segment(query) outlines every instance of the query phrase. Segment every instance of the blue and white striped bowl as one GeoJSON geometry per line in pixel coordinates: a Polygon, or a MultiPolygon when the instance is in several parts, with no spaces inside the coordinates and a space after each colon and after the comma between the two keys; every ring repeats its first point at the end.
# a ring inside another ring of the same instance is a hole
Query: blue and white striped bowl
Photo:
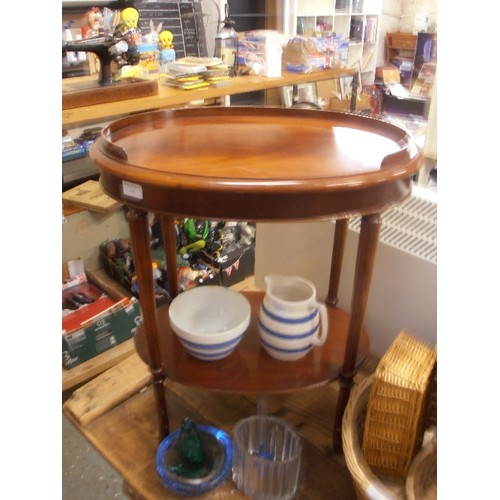
{"type": "Polygon", "coordinates": [[[181,343],[192,356],[202,360],[209,361],[221,359],[229,355],[234,350],[241,340],[244,334],[242,334],[230,341],[213,344],[202,344],[185,340],[183,338],[179,337],[181,343]]]}
{"type": "Polygon", "coordinates": [[[251,309],[248,299],[242,294],[222,286],[213,286],[209,285],[186,290],[173,299],[169,307],[169,320],[172,328],[179,340],[189,353],[196,358],[208,361],[221,359],[227,356],[236,348],[249,324],[251,309]]]}

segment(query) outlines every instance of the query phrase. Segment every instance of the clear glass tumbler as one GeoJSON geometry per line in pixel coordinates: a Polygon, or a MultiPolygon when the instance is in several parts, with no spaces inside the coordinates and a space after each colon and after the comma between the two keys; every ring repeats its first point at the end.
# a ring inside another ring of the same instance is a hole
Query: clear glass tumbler
{"type": "Polygon", "coordinates": [[[275,417],[262,415],[257,415],[238,421],[233,430],[233,461],[232,468],[233,480],[241,491],[250,498],[261,500],[279,500],[291,499],[296,492],[299,478],[301,455],[301,446],[300,437],[283,419],[275,417]]]}

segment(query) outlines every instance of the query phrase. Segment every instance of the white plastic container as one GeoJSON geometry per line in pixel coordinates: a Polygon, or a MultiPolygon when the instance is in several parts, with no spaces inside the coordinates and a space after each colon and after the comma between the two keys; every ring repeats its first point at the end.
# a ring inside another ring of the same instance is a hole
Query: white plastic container
{"type": "MultiPolygon", "coordinates": [[[[86,61],[87,57],[87,56],[86,52],[82,51],[78,51],[80,52],[77,52],[77,57],[78,61],[82,62],[86,61]]],[[[80,34],[76,34],[75,36],[75,40],[82,40],[82,35],[80,34]]]]}
{"type": "Polygon", "coordinates": [[[282,48],[280,44],[276,43],[265,43],[265,76],[270,77],[281,77],[282,48]]]}
{"type": "MultiPolygon", "coordinates": [[[[64,33],[63,38],[65,42],[69,42],[73,41],[73,37],[72,35],[70,22],[67,22],[64,27],[64,33]]],[[[77,59],[77,56],[75,52],[67,52],[66,55],[66,61],[69,63],[76,63],[77,59]]]]}

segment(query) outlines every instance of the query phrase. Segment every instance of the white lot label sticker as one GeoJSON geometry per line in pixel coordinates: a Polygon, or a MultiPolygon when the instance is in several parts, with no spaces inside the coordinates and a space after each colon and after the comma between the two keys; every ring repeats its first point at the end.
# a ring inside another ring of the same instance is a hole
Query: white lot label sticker
{"type": "Polygon", "coordinates": [[[126,181],[122,181],[122,187],[123,195],[128,197],[136,199],[141,200],[143,199],[143,195],[142,186],[138,184],[133,183],[126,181]]]}

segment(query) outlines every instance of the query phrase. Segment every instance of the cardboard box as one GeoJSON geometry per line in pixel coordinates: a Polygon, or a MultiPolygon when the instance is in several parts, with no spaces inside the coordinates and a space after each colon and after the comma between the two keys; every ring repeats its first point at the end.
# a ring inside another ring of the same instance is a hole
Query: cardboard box
{"type": "MultiPolygon", "coordinates": [[[[332,97],[327,100],[326,109],[333,111],[349,112],[351,107],[351,99],[339,99],[332,97]]],[[[355,111],[368,110],[370,109],[370,96],[361,92],[356,101],[356,107],[355,111]]]]}
{"type": "Polygon", "coordinates": [[[406,83],[411,81],[413,75],[414,65],[413,61],[400,57],[395,57],[390,60],[391,64],[398,68],[401,83],[406,83]]]}
{"type": "Polygon", "coordinates": [[[90,317],[85,317],[85,307],[74,312],[78,314],[77,325],[62,331],[62,364],[64,369],[70,369],[123,342],[133,337],[141,316],[139,301],[133,297],[128,297],[117,291],[116,287],[112,282],[107,284],[103,279],[92,281],[93,273],[87,271],[82,273],[83,263],[78,259],[74,261],[69,261],[63,269],[63,276],[72,280],[69,286],[62,285],[66,293],[77,290],[79,286],[90,284],[93,289],[98,289],[103,293],[102,302],[106,306],[101,310],[89,310],[90,317]],[[74,270],[68,270],[68,266],[74,270]]]}
{"type": "Polygon", "coordinates": [[[395,83],[400,83],[400,74],[398,69],[397,68],[393,69],[388,68],[384,68],[383,70],[382,68],[382,79],[384,83],[384,84],[395,83]]]}
{"type": "Polygon", "coordinates": [[[231,286],[243,280],[254,273],[255,261],[255,243],[241,247],[222,255],[215,259],[207,254],[202,252],[202,258],[208,263],[214,267],[219,269],[220,273],[220,278],[222,286],[231,286]]]}

